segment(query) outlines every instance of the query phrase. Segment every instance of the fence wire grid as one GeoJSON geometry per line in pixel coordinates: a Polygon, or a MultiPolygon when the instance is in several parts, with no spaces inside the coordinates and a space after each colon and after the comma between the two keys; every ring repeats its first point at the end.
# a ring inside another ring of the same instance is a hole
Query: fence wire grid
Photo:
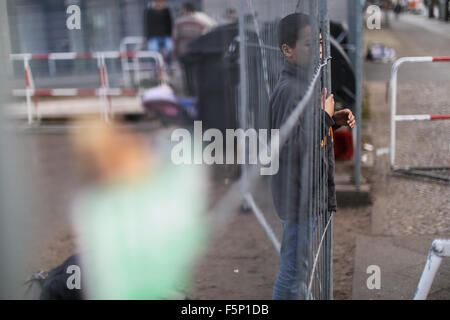
{"type": "Polygon", "coordinates": [[[327,1],[302,1],[284,0],[275,2],[268,0],[241,0],[239,4],[240,20],[240,55],[241,53],[239,96],[240,101],[237,113],[240,126],[244,129],[280,129],[279,140],[279,154],[275,150],[271,150],[271,157],[279,155],[280,168],[278,174],[267,179],[256,176],[250,165],[244,165],[241,184],[241,189],[247,206],[251,208],[264,228],[275,249],[283,256],[295,247],[296,257],[295,267],[298,271],[298,299],[332,299],[332,259],[333,213],[328,202],[334,191],[334,182],[328,178],[328,173],[334,173],[334,163],[328,163],[327,159],[334,158],[332,142],[326,140],[329,133],[332,140],[332,130],[326,126],[325,111],[321,110],[322,90],[326,87],[330,93],[329,70],[329,26],[327,1]],[[278,31],[280,20],[293,13],[299,13],[308,17],[308,31],[299,33],[298,45],[307,48],[297,61],[308,59],[300,68],[295,67],[295,78],[286,77],[289,68],[279,47],[278,31]],[[277,105],[275,95],[290,93],[296,96],[295,104],[287,106],[287,112],[283,113],[283,107],[277,105]],[[298,237],[289,237],[288,230],[293,226],[297,229],[298,237]],[[280,89],[280,82],[287,81],[290,91],[280,89]],[[320,36],[322,36],[323,52],[321,58],[320,51],[320,36]],[[279,218],[281,218],[285,231],[280,230],[279,218]]]}
{"type": "MultiPolygon", "coordinates": [[[[299,292],[298,299],[333,299],[333,214],[329,200],[333,193],[334,184],[327,174],[334,171],[334,164],[326,160],[334,157],[332,145],[332,131],[327,127],[325,112],[321,109],[323,88],[327,88],[330,94],[330,58],[328,0],[237,0],[231,1],[229,7],[236,7],[239,14],[239,36],[236,41],[238,49],[240,82],[231,90],[235,92],[232,98],[236,109],[231,113],[236,114],[241,129],[280,129],[279,140],[279,153],[271,149],[271,157],[280,156],[280,170],[278,174],[269,178],[261,176],[255,166],[247,164],[241,166],[241,197],[246,205],[253,211],[277,251],[295,250],[299,292]],[[278,30],[280,20],[294,12],[307,15],[309,31],[300,35],[298,42],[308,53],[310,57],[301,57],[307,62],[296,74],[288,85],[292,89],[292,95],[296,97],[283,115],[273,103],[274,93],[278,92],[280,77],[285,76],[286,61],[279,47],[278,30]],[[290,227],[293,220],[299,237],[283,237],[279,216],[288,211],[289,219],[281,218],[290,227]],[[322,36],[322,59],[320,55],[320,36],[322,36]],[[275,125],[273,120],[278,114],[280,119],[275,125]]],[[[14,47],[15,51],[52,51],[53,47],[44,48],[24,37],[21,42],[35,44],[37,47],[14,47]]],[[[123,1],[125,7],[135,14],[142,8],[145,1],[123,1]],[[140,4],[129,8],[135,2],[140,4]]],[[[118,48],[119,38],[97,46],[103,50],[118,48]]],[[[47,75],[48,63],[39,62],[36,68],[41,70],[43,84],[47,75]]],[[[110,65],[112,79],[119,79],[118,60],[110,65]]],[[[67,69],[69,73],[77,69],[76,64],[62,62],[63,75],[67,69]]],[[[95,39],[88,43],[87,50],[77,51],[91,51],[97,47],[95,39]]],[[[115,8],[111,20],[107,20],[109,26],[120,14],[115,8]]],[[[87,64],[79,69],[90,74],[92,68],[87,64]]],[[[129,31],[120,33],[123,37],[136,34],[129,31]]],[[[89,8],[97,14],[103,8],[89,8]]],[[[41,20],[44,13],[41,8],[37,19],[41,20]]],[[[16,83],[24,83],[20,73],[16,83]]],[[[101,29],[96,37],[102,40],[101,29]]],[[[33,7],[28,8],[29,3],[25,1],[28,13],[33,7]]],[[[263,140],[262,145],[272,145],[263,140]]],[[[92,82],[97,81],[91,73],[92,82]]],[[[12,34],[20,32],[12,29],[12,34]]],[[[110,2],[102,1],[105,6],[110,2]]],[[[28,30],[21,30],[22,35],[28,30]]]]}

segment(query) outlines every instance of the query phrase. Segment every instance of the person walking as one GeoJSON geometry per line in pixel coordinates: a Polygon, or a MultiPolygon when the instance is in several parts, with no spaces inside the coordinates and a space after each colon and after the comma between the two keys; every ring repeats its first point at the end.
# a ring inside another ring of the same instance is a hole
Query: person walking
{"type": "Polygon", "coordinates": [[[397,22],[399,19],[399,17],[402,11],[402,6],[399,1],[398,1],[394,8],[394,11],[397,22]]]}

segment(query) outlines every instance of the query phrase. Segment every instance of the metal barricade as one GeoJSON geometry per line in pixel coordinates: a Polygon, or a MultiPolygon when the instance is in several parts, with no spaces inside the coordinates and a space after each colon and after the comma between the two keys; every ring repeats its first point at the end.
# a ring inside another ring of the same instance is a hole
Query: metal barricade
{"type": "Polygon", "coordinates": [[[442,257],[450,257],[450,240],[436,239],[432,244],[429,251],[426,264],[416,291],[414,298],[414,300],[425,300],[427,297],[432,285],[433,281],[442,261],[442,257]]]}
{"type": "Polygon", "coordinates": [[[431,62],[435,63],[440,62],[450,62],[450,56],[444,56],[442,57],[404,57],[399,59],[393,64],[390,79],[390,109],[391,113],[390,118],[390,165],[391,171],[406,174],[426,177],[444,181],[450,181],[450,178],[439,174],[439,172],[450,170],[450,167],[446,166],[438,167],[428,167],[424,166],[418,167],[415,166],[397,167],[395,163],[396,149],[396,122],[413,121],[425,121],[450,120],[450,114],[444,114],[438,115],[432,114],[410,115],[397,115],[397,93],[398,71],[400,67],[405,63],[416,63],[431,62]]]}
{"type": "Polygon", "coordinates": [[[60,53],[38,54],[11,54],[10,59],[14,61],[23,61],[24,65],[26,88],[22,89],[13,90],[12,94],[15,96],[26,96],[28,123],[32,124],[34,119],[40,119],[37,97],[49,96],[60,97],[64,96],[68,97],[73,96],[98,96],[102,105],[104,105],[103,117],[105,121],[109,120],[112,114],[111,101],[111,96],[132,96],[138,94],[138,90],[129,88],[124,89],[118,88],[110,88],[107,67],[105,61],[107,59],[126,59],[131,58],[137,61],[142,58],[154,59],[154,64],[158,69],[158,81],[162,83],[165,82],[165,67],[163,58],[159,52],[119,52],[111,51],[109,52],[85,53],[60,53]],[[30,65],[30,60],[47,60],[51,61],[62,60],[75,60],[78,59],[96,59],[98,68],[99,80],[99,87],[88,89],[67,88],[61,89],[39,89],[35,87],[33,75],[30,65]]]}
{"type": "MultiPolygon", "coordinates": [[[[124,85],[130,87],[139,85],[142,75],[141,70],[151,71],[151,68],[143,68],[138,57],[121,57],[121,64],[122,68],[124,85]]],[[[133,52],[143,50],[142,45],[146,39],[144,37],[136,36],[130,36],[123,39],[120,44],[120,53],[133,52]]]]}

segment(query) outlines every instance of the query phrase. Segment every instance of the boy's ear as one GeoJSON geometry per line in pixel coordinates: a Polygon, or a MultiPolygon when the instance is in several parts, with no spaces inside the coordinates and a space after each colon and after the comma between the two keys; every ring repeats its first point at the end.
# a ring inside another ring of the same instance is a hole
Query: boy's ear
{"type": "Polygon", "coordinates": [[[281,48],[281,49],[283,53],[286,58],[291,58],[292,56],[293,49],[288,45],[287,44],[283,44],[281,48]]]}

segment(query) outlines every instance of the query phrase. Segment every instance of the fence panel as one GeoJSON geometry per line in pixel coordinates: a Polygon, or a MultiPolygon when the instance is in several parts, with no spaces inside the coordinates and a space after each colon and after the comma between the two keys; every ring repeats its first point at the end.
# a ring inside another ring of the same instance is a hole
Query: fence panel
{"type": "MultiPolygon", "coordinates": [[[[327,1],[302,1],[284,0],[275,2],[268,0],[241,0],[239,5],[240,21],[240,66],[240,99],[238,115],[241,128],[248,132],[249,142],[243,146],[248,159],[242,167],[242,191],[246,206],[250,207],[257,217],[276,250],[281,252],[283,270],[289,264],[299,271],[293,275],[300,281],[290,281],[298,285],[287,298],[314,299],[332,299],[332,220],[334,185],[328,177],[334,170],[334,157],[332,145],[333,133],[326,119],[325,111],[321,109],[322,89],[329,87],[328,58],[329,51],[327,1]],[[257,133],[259,160],[270,150],[271,165],[279,159],[279,170],[267,180],[252,163],[252,152],[256,149],[252,144],[251,130],[257,133]],[[282,30],[279,22],[293,13],[298,13],[282,30]],[[287,42],[291,48],[285,58],[279,45],[287,42]],[[267,130],[270,142],[261,134],[261,130],[267,130]],[[324,44],[321,57],[321,40],[324,44]]],[[[283,275],[279,275],[275,285],[275,297],[282,297],[283,275]]]]}

